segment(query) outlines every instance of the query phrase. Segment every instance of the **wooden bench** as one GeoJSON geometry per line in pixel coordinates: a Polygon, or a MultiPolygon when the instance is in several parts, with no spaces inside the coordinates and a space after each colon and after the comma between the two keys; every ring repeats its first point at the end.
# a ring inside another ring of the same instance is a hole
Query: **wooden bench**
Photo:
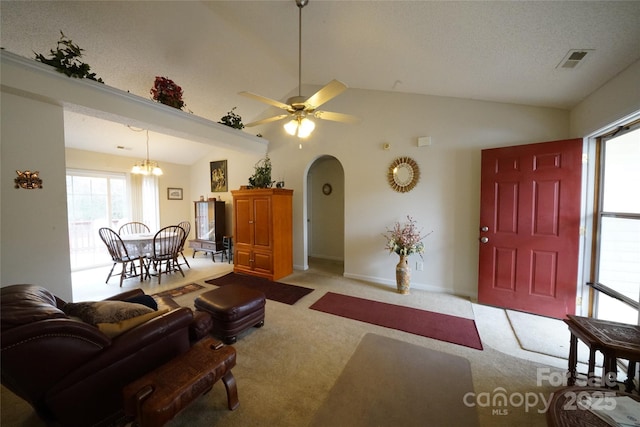
{"type": "Polygon", "coordinates": [[[228,346],[211,337],[207,337],[198,342],[186,352],[160,367],[126,386],[123,391],[125,413],[127,417],[134,418],[139,426],[161,426],[173,418],[198,397],[208,392],[218,380],[222,379],[226,389],[228,408],[233,411],[239,404],[236,383],[231,371],[236,363],[236,353],[234,347],[228,346]]]}

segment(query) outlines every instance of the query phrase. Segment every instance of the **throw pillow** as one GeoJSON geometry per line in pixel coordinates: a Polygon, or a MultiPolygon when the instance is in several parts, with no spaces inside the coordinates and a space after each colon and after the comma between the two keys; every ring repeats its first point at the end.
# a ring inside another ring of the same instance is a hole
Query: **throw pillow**
{"type": "Polygon", "coordinates": [[[122,301],[99,301],[97,302],[88,302],[68,303],[63,307],[63,311],[69,316],[76,316],[86,323],[96,325],[99,323],[113,323],[118,322],[149,313],[154,312],[154,310],[141,304],[122,301]]]}
{"type": "Polygon", "coordinates": [[[150,295],[139,295],[127,299],[124,301],[141,304],[151,308],[154,310],[158,310],[158,305],[155,299],[150,295]]]}
{"type": "Polygon", "coordinates": [[[97,326],[100,331],[111,338],[114,338],[123,333],[154,318],[166,313],[170,310],[165,309],[163,310],[155,311],[115,323],[98,323],[97,326]]]}

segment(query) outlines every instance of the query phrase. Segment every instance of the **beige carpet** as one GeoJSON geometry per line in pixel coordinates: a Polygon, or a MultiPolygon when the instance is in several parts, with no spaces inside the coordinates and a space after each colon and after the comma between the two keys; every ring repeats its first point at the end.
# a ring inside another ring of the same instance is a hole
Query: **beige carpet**
{"type": "Polygon", "coordinates": [[[335,427],[404,426],[460,426],[471,427],[478,426],[478,417],[475,408],[464,404],[464,395],[473,391],[473,386],[470,363],[467,359],[375,334],[368,333],[364,336],[311,423],[315,427],[331,426],[335,427]],[[441,384],[444,377],[448,379],[447,385],[434,394],[434,385],[441,384]]]}
{"type": "MultiPolygon", "coordinates": [[[[291,427],[308,426],[330,395],[332,389],[365,335],[375,334],[469,360],[474,392],[479,396],[493,396],[499,388],[510,396],[544,396],[548,398],[555,388],[536,380],[539,368],[558,370],[552,362],[559,360],[558,367],[566,369],[566,360],[543,356],[514,347],[516,357],[506,354],[515,338],[503,311],[472,304],[467,298],[412,289],[411,295],[400,295],[391,287],[342,277],[342,266],[329,262],[313,263],[310,270],[296,272],[280,281],[316,289],[293,306],[267,301],[265,327],[243,333],[235,346],[237,353],[237,365],[233,371],[238,387],[240,406],[235,412],[227,410],[225,389],[221,382],[215,384],[212,391],[201,397],[169,423],[166,427],[229,427],[266,426],[291,427]],[[475,319],[484,347],[481,351],[318,312],[308,308],[326,292],[335,292],[475,319]]],[[[542,403],[538,401],[534,407],[511,405],[502,412],[483,404],[476,408],[480,427],[509,426],[546,426],[542,403]]],[[[181,275],[171,275],[158,286],[157,281],[143,284],[149,294],[194,282],[203,285],[202,291],[215,288],[203,282],[207,279],[228,273],[232,267],[225,263],[212,263],[210,258],[196,257],[182,279],[181,275]]],[[[28,405],[3,387],[0,425],[26,427],[43,427],[28,405]]],[[[104,285],[107,272],[86,273],[87,281],[82,281],[78,291],[84,293],[81,300],[94,300],[120,292],[119,286],[104,285]]],[[[440,392],[456,385],[457,377],[443,374],[440,381],[430,384],[427,392],[415,397],[415,406],[436,398],[440,392]]],[[[178,303],[191,306],[199,291],[175,298],[178,303]]],[[[125,281],[124,290],[140,286],[140,281],[125,281]]],[[[344,398],[357,391],[357,384],[344,398]]]]}

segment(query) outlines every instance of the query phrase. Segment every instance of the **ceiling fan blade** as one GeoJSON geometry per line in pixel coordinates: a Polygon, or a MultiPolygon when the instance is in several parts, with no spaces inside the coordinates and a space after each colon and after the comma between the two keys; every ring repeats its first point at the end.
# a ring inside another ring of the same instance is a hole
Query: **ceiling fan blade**
{"type": "Polygon", "coordinates": [[[245,124],[245,127],[251,127],[259,125],[276,121],[284,119],[291,116],[290,114],[282,114],[284,115],[280,115],[268,118],[263,119],[247,124],[245,124]]]}
{"type": "Polygon", "coordinates": [[[360,120],[360,118],[347,114],[333,112],[321,111],[315,111],[313,114],[314,117],[324,120],[327,120],[348,123],[358,123],[360,120]]]}
{"type": "Polygon", "coordinates": [[[348,88],[344,83],[334,79],[318,91],[313,95],[308,98],[304,103],[306,110],[314,110],[343,92],[348,88]]]}
{"type": "Polygon", "coordinates": [[[268,104],[288,111],[292,107],[279,101],[268,98],[250,92],[242,91],[244,92],[239,92],[239,94],[259,101],[268,104]]]}

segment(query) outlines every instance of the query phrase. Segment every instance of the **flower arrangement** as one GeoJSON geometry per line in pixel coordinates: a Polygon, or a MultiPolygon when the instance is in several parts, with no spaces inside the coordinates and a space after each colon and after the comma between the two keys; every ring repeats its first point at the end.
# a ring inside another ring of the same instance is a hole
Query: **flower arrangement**
{"type": "Polygon", "coordinates": [[[182,99],[183,93],[182,88],[170,79],[166,77],[162,77],[156,76],[153,87],[150,90],[154,100],[166,105],[182,110],[186,105],[182,99]]]}
{"type": "Polygon", "coordinates": [[[385,247],[390,253],[393,252],[401,256],[406,256],[414,254],[419,254],[421,257],[424,252],[424,243],[421,241],[431,233],[431,232],[425,235],[422,234],[422,230],[418,230],[416,221],[411,216],[407,216],[407,221],[403,224],[398,223],[397,221],[392,229],[387,229],[387,233],[382,235],[387,239],[387,243],[385,247]]]}

